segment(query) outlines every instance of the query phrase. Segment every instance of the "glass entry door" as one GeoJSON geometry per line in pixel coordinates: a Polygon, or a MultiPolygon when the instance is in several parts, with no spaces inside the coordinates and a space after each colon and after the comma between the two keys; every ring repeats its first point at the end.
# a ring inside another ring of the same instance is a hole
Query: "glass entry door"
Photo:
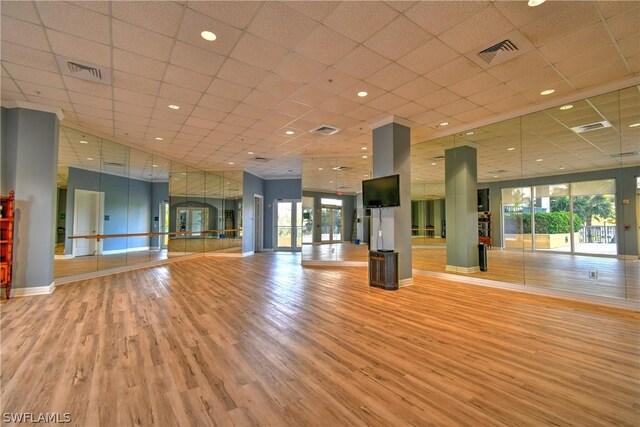
{"type": "Polygon", "coordinates": [[[342,207],[331,207],[323,206],[321,210],[321,241],[329,243],[338,242],[342,241],[342,207]]]}
{"type": "Polygon", "coordinates": [[[176,231],[194,232],[185,235],[184,237],[198,237],[202,234],[199,232],[207,230],[206,226],[208,219],[207,211],[205,208],[195,207],[179,207],[177,210],[177,216],[178,220],[176,224],[176,231]]]}
{"type": "Polygon", "coordinates": [[[289,250],[293,251],[300,250],[302,241],[302,205],[301,201],[293,200],[287,200],[285,201],[277,201],[275,214],[276,218],[275,242],[276,250],[289,250]]]}

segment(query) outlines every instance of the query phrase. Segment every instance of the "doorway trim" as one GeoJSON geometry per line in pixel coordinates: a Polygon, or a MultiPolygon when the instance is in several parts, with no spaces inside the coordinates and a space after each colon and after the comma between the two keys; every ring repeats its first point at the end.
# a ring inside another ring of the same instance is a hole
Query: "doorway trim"
{"type": "Polygon", "coordinates": [[[254,213],[253,220],[254,218],[253,243],[253,252],[260,252],[264,251],[264,196],[262,195],[254,194],[254,213]],[[257,206],[259,203],[259,209],[257,206]]]}
{"type": "MultiPolygon", "coordinates": [[[[96,211],[96,234],[103,235],[104,225],[104,207],[105,193],[97,191],[80,189],[74,189],[74,207],[73,230],[74,235],[78,234],[77,228],[78,226],[78,210],[79,212],[78,202],[79,196],[86,195],[93,193],[99,195],[96,199],[98,204],[96,211]]],[[[93,255],[98,255],[102,254],[103,242],[102,240],[95,239],[94,251],[93,255]]],[[[72,257],[81,256],[77,254],[77,244],[81,239],[74,239],[72,246],[72,257]]]]}

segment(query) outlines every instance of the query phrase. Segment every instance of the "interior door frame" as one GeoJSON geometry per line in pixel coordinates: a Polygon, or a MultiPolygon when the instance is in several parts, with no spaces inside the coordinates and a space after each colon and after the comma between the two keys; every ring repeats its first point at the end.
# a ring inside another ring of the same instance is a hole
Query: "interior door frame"
{"type": "Polygon", "coordinates": [[[254,252],[260,252],[264,250],[264,196],[262,195],[254,194],[254,227],[253,244],[253,248],[254,252]],[[260,204],[258,209],[257,204],[260,204]]]}
{"type": "MultiPolygon", "coordinates": [[[[105,193],[99,191],[80,189],[74,189],[74,207],[73,230],[73,235],[78,235],[77,229],[78,223],[78,210],[79,212],[78,203],[78,199],[81,194],[98,194],[98,207],[96,210],[96,221],[97,227],[96,234],[101,235],[103,234],[104,226],[104,207],[105,193]]],[[[98,255],[102,254],[103,242],[102,240],[94,239],[88,239],[91,243],[93,241],[93,247],[94,251],[93,255],[98,255]]],[[[83,256],[85,255],[77,255],[77,243],[79,239],[74,239],[72,246],[72,256],[83,256]]]]}
{"type": "Polygon", "coordinates": [[[297,215],[297,203],[302,204],[302,199],[275,199],[273,205],[273,243],[274,251],[286,251],[297,252],[302,250],[302,247],[297,245],[297,238],[298,228],[297,224],[298,220],[297,215]],[[281,247],[277,245],[278,219],[278,208],[277,210],[278,203],[289,203],[291,206],[291,247],[281,247]]]}
{"type": "Polygon", "coordinates": [[[322,240],[322,232],[321,235],[321,243],[327,244],[342,243],[344,240],[344,215],[343,206],[331,205],[321,205],[320,218],[320,222],[322,217],[322,209],[328,209],[330,213],[329,216],[329,240],[322,240]],[[340,210],[340,221],[341,239],[337,241],[334,237],[334,232],[335,218],[334,214],[335,210],[340,210]]]}

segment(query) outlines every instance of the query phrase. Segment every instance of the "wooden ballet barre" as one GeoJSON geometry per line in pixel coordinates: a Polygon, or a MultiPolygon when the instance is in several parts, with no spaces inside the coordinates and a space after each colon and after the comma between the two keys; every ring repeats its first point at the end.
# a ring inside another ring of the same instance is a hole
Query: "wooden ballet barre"
{"type": "Polygon", "coordinates": [[[177,236],[197,234],[206,234],[213,233],[226,234],[232,232],[241,232],[243,228],[237,228],[235,229],[221,229],[197,231],[187,231],[165,232],[138,233],[120,234],[98,235],[84,235],[68,236],[67,239],[96,239],[98,240],[110,238],[137,237],[147,237],[162,236],[166,235],[171,236],[177,236]]]}

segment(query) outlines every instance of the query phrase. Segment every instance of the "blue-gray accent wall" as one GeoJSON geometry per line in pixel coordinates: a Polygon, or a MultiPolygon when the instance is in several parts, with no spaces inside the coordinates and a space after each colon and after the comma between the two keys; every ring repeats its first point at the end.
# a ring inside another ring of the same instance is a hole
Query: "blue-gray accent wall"
{"type": "Polygon", "coordinates": [[[253,251],[255,247],[255,238],[254,233],[255,227],[254,196],[257,195],[264,196],[265,191],[265,181],[262,179],[252,174],[245,171],[243,174],[243,230],[242,253],[248,253],[253,251]]]}
{"type": "Polygon", "coordinates": [[[264,201],[265,205],[264,220],[264,248],[274,248],[273,242],[274,238],[275,223],[274,214],[274,203],[278,200],[292,199],[301,200],[302,192],[302,183],[301,179],[279,179],[275,180],[264,180],[264,201]]]}

